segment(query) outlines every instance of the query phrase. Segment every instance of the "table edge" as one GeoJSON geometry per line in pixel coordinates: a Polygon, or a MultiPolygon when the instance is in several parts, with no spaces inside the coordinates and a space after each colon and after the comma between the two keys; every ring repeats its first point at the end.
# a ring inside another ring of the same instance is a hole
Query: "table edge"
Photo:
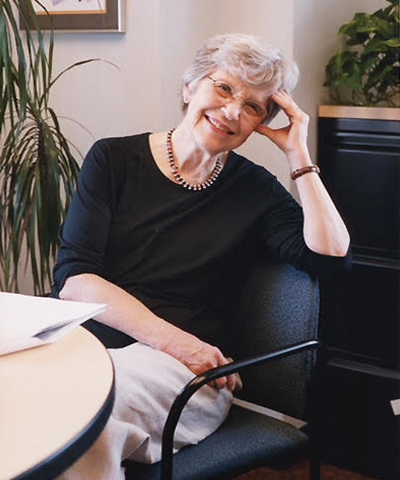
{"type": "Polygon", "coordinates": [[[103,404],[97,413],[85,427],[81,430],[65,445],[55,452],[50,456],[33,467],[15,476],[12,480],[43,480],[44,473],[48,479],[53,479],[65,471],[74,463],[93,445],[100,435],[104,428],[111,414],[115,399],[115,372],[114,365],[108,352],[112,366],[113,377],[109,392],[103,404]]]}

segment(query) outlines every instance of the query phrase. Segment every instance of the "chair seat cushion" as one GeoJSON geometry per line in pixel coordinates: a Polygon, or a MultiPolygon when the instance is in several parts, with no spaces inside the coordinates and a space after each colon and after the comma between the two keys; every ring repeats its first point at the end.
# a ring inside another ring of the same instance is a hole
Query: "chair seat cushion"
{"type": "MultiPolygon", "coordinates": [[[[306,434],[292,426],[280,420],[234,405],[227,419],[218,430],[197,445],[184,448],[174,456],[174,480],[198,480],[225,479],[233,478],[247,471],[263,466],[268,466],[278,468],[285,468],[290,466],[302,457],[307,449],[308,441],[306,434]]],[[[146,465],[134,462],[126,462],[126,480],[160,480],[160,462],[150,465],[146,465]]]]}

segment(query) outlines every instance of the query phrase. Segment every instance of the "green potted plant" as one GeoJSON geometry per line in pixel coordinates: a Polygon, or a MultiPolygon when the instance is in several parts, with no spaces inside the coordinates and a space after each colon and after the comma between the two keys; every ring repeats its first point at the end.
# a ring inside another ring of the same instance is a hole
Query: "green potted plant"
{"type": "Polygon", "coordinates": [[[1,0],[0,5],[0,220],[0,290],[19,292],[18,278],[21,273],[21,263],[31,272],[35,294],[43,294],[48,288],[51,277],[51,271],[58,244],[58,233],[75,189],[79,166],[75,158],[78,153],[62,133],[57,115],[50,105],[50,93],[55,82],[66,72],[75,67],[96,60],[92,59],[76,63],[57,75],[53,76],[54,34],[53,29],[46,33],[41,30],[32,2],[27,0],[24,12],[19,10],[19,0],[1,0]],[[33,19],[34,28],[28,28],[28,16],[33,19]],[[19,27],[19,17],[22,28],[19,27]]]}
{"type": "Polygon", "coordinates": [[[389,5],[372,13],[356,13],[353,19],[340,27],[339,34],[345,42],[331,58],[326,66],[326,77],[324,85],[328,88],[329,94],[335,104],[361,106],[383,106],[394,107],[398,105],[400,88],[399,81],[400,70],[399,55],[400,40],[399,35],[400,22],[398,0],[387,0],[389,5]]]}

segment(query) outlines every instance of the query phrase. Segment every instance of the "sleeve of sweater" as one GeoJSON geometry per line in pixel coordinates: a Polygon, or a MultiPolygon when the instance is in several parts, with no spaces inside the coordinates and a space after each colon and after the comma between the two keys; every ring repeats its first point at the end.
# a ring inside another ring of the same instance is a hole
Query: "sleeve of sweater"
{"type": "Polygon", "coordinates": [[[268,207],[263,218],[262,243],[269,253],[282,260],[291,263],[297,268],[319,277],[324,277],[333,273],[343,271],[350,269],[352,261],[352,256],[350,248],[345,257],[338,257],[319,254],[309,249],[305,242],[303,232],[304,217],[303,212],[300,206],[285,188],[274,177],[272,181],[268,182],[267,190],[268,194],[268,207]]]}
{"type": "Polygon", "coordinates": [[[54,287],[57,294],[62,289],[67,278],[82,273],[90,273],[102,275],[104,260],[104,255],[115,202],[115,175],[111,161],[110,144],[107,140],[99,140],[92,146],[83,163],[79,177],[76,191],[61,232],[61,242],[57,262],[53,270],[54,287]]]}

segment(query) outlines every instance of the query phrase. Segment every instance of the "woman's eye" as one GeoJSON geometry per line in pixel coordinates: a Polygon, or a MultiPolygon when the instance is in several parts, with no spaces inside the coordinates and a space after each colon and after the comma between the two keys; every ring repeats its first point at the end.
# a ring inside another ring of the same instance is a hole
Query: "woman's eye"
{"type": "Polygon", "coordinates": [[[224,83],[219,83],[215,85],[219,94],[226,97],[231,95],[232,94],[231,87],[228,85],[224,83]]]}
{"type": "Polygon", "coordinates": [[[245,105],[246,111],[252,115],[259,116],[263,115],[262,114],[262,110],[260,106],[256,104],[251,102],[247,102],[245,105]]]}

